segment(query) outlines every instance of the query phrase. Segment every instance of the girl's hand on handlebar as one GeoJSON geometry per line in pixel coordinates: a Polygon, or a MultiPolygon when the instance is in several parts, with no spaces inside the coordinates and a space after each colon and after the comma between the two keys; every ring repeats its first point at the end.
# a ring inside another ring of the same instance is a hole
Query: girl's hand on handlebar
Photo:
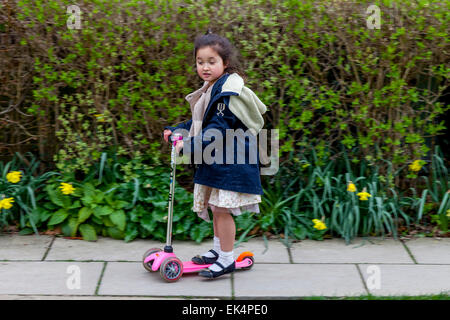
{"type": "Polygon", "coordinates": [[[164,140],[169,143],[171,142],[168,140],[170,135],[172,134],[172,131],[168,129],[167,129],[165,130],[164,131],[164,140]]]}

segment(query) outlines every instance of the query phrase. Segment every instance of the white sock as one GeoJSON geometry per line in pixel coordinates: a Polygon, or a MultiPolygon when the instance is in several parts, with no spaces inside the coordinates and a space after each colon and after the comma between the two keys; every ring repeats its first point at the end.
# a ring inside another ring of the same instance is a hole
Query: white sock
{"type": "MultiPolygon", "coordinates": [[[[217,262],[221,263],[223,266],[225,268],[231,265],[234,261],[234,253],[233,251],[225,252],[220,250],[219,255],[217,262]]],[[[209,268],[211,271],[215,271],[216,272],[222,270],[218,265],[214,264],[209,267],[209,268]]]]}
{"type": "MultiPolygon", "coordinates": [[[[220,252],[220,239],[218,237],[214,236],[214,241],[213,250],[217,252],[218,255],[220,252]]],[[[207,252],[201,255],[210,258],[214,258],[215,256],[214,254],[208,251],[209,252],[207,252]]]]}

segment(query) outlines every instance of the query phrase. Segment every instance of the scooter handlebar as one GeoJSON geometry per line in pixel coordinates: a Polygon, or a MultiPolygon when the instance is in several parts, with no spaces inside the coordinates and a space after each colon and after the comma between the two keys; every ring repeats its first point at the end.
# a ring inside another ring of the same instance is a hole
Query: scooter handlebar
{"type": "Polygon", "coordinates": [[[172,142],[173,146],[175,146],[177,141],[179,140],[183,140],[183,136],[180,134],[172,134],[170,137],[170,138],[172,142]]]}

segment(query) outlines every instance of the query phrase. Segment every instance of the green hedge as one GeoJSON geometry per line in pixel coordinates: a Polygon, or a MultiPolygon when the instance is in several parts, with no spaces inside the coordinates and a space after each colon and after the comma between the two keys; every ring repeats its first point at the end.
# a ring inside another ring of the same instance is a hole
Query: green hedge
{"type": "MultiPolygon", "coordinates": [[[[200,81],[194,70],[193,53],[193,39],[210,27],[216,32],[229,38],[238,49],[249,78],[248,84],[270,108],[265,116],[266,128],[280,129],[280,154],[285,160],[291,151],[312,145],[320,158],[325,157],[325,149],[332,153],[341,151],[340,145],[359,151],[351,156],[384,166],[383,159],[391,160],[394,167],[422,158],[429,152],[433,142],[426,140],[446,131],[442,120],[449,106],[443,102],[442,94],[449,81],[448,57],[444,54],[449,50],[448,32],[449,18],[448,3],[439,1],[299,1],[295,0],[207,1],[78,1],[81,12],[81,30],[70,30],[67,26],[69,1],[13,1],[0,9],[3,15],[9,14],[9,22],[2,22],[2,33],[14,30],[16,39],[7,51],[0,51],[0,58],[7,68],[6,79],[0,85],[0,102],[3,106],[16,105],[0,118],[13,114],[23,128],[14,141],[23,146],[38,139],[39,159],[49,162],[55,161],[60,170],[84,170],[99,157],[107,146],[120,145],[119,154],[133,154],[139,151],[157,158],[168,158],[166,147],[161,148],[161,128],[190,118],[190,110],[183,96],[199,87],[200,81]],[[370,14],[365,11],[373,3],[381,9],[381,28],[370,30],[366,24],[370,14]],[[77,159],[69,167],[66,160],[77,159]],[[18,54],[27,57],[18,62],[18,54]]],[[[7,141],[12,138],[14,123],[6,122],[0,141],[7,141]]]]}

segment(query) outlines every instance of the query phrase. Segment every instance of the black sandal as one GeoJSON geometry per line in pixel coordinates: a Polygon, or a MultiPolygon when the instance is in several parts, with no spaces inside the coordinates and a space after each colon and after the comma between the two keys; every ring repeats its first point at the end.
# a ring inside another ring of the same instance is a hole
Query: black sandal
{"type": "Polygon", "coordinates": [[[209,257],[197,255],[190,260],[196,264],[201,265],[208,264],[212,264],[218,260],[219,254],[214,250],[212,249],[208,251],[210,252],[216,257],[209,257]]]}
{"type": "Polygon", "coordinates": [[[236,267],[235,268],[235,264],[234,260],[233,263],[227,267],[225,268],[222,264],[217,261],[213,264],[219,265],[218,266],[223,269],[219,271],[213,271],[208,268],[200,271],[199,274],[201,276],[212,279],[212,278],[216,278],[220,276],[225,274],[234,272],[236,267]]]}

